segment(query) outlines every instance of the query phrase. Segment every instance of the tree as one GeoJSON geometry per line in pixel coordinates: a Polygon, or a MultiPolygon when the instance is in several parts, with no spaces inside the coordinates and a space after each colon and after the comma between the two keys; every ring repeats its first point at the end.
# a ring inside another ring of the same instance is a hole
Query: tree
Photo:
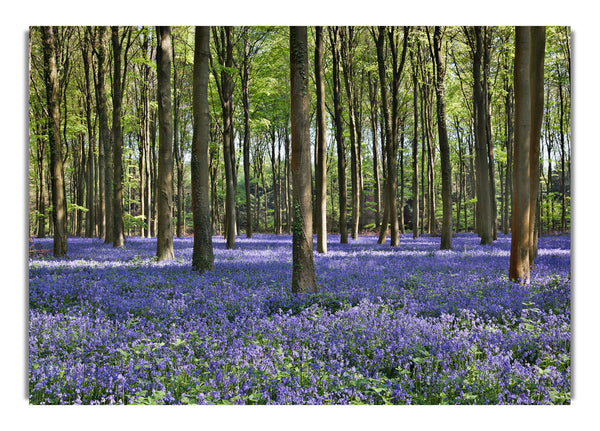
{"type": "Polygon", "coordinates": [[[123,92],[127,69],[127,52],[131,44],[131,29],[126,29],[119,40],[119,28],[113,25],[112,29],[113,65],[112,95],[113,101],[113,122],[112,126],[113,148],[113,184],[112,207],[113,222],[112,225],[112,242],[114,247],[120,247],[124,246],[123,191],[123,138],[121,124],[123,92]],[[128,41],[124,51],[124,57],[122,62],[121,55],[125,38],[126,36],[128,41]]]}
{"type": "Polygon", "coordinates": [[[213,66],[213,72],[217,86],[221,103],[223,127],[222,129],[223,141],[223,152],[226,180],[225,217],[226,222],[225,226],[226,246],[229,250],[235,248],[236,222],[235,189],[234,166],[233,159],[235,151],[233,137],[233,79],[231,70],[233,69],[233,30],[231,26],[221,27],[218,35],[216,28],[212,27],[213,35],[220,67],[220,73],[217,73],[217,69],[213,66]]]}
{"type": "Polygon", "coordinates": [[[530,270],[533,263],[531,257],[532,237],[530,231],[535,219],[535,206],[532,206],[532,200],[536,199],[537,195],[531,196],[532,183],[536,181],[535,174],[539,165],[539,144],[541,121],[540,110],[543,114],[543,65],[545,38],[545,29],[541,27],[516,27],[514,80],[515,84],[515,147],[513,177],[513,204],[509,274],[510,280],[524,284],[530,284],[530,270]]]}
{"type": "Polygon", "coordinates": [[[331,46],[333,63],[333,89],[334,111],[335,136],[337,147],[337,158],[339,193],[339,221],[340,243],[348,243],[347,220],[347,196],[346,173],[346,154],[343,131],[342,116],[341,89],[340,72],[339,27],[329,27],[329,34],[331,42],[331,46]]]}
{"type": "Polygon", "coordinates": [[[483,31],[481,27],[473,27],[471,36],[471,31],[466,32],[468,37],[470,37],[471,50],[473,55],[473,103],[475,114],[475,134],[477,186],[478,223],[479,227],[478,232],[481,238],[481,245],[489,245],[493,243],[492,232],[492,212],[490,191],[488,150],[486,124],[486,103],[482,87],[481,68],[483,53],[483,31]]]}
{"type": "Polygon", "coordinates": [[[436,26],[434,32],[434,58],[436,66],[436,75],[437,119],[441,162],[442,174],[442,188],[443,216],[441,238],[441,249],[452,249],[452,173],[446,123],[446,103],[444,82],[445,72],[445,62],[442,53],[442,34],[440,26],[436,26]]]}
{"type": "Polygon", "coordinates": [[[319,26],[316,27],[315,54],[315,78],[317,103],[316,108],[316,128],[317,132],[315,150],[316,203],[317,247],[317,252],[327,254],[327,187],[326,129],[325,106],[325,93],[323,63],[323,28],[319,26]]]}
{"type": "Polygon", "coordinates": [[[210,32],[209,27],[196,27],[195,34],[194,68],[193,79],[193,112],[194,118],[191,168],[192,172],[192,201],[193,211],[194,241],[192,261],[192,268],[201,272],[212,269],[214,265],[210,212],[208,162],[209,134],[209,113],[208,94],[209,60],[210,53],[209,46],[210,32]]]}
{"type": "Polygon", "coordinates": [[[293,257],[292,292],[296,294],[303,294],[307,292],[317,292],[317,286],[313,258],[311,180],[310,131],[308,85],[308,68],[307,31],[306,27],[290,27],[290,64],[291,98],[292,148],[292,157],[293,205],[294,209],[293,228],[293,257]]]}
{"type": "Polygon", "coordinates": [[[157,98],[158,102],[159,137],[158,180],[158,221],[157,244],[157,255],[158,261],[174,259],[172,221],[172,198],[173,176],[173,138],[171,92],[170,80],[171,76],[170,70],[171,66],[171,34],[170,27],[156,27],[158,44],[157,49],[157,66],[158,88],[157,98]]]}
{"type": "Polygon", "coordinates": [[[47,109],[49,126],[47,127],[51,158],[51,172],[52,202],[53,208],[52,215],[54,230],[53,252],[56,257],[63,257],[67,252],[67,208],[66,204],[63,161],[62,147],[60,133],[60,119],[59,98],[60,92],[58,71],[55,48],[56,44],[55,29],[49,26],[42,27],[44,67],[44,78],[46,90],[47,109]]]}

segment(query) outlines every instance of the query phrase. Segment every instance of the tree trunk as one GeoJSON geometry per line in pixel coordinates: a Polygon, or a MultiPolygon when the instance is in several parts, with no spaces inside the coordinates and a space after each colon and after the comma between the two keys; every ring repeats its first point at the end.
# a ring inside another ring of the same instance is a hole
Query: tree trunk
{"type": "Polygon", "coordinates": [[[329,32],[331,43],[333,62],[333,88],[334,110],[335,136],[337,145],[338,165],[339,203],[339,221],[340,243],[348,243],[347,220],[347,213],[346,209],[347,205],[346,165],[346,154],[343,133],[342,116],[341,93],[340,70],[339,33],[339,27],[330,27],[329,32]]]}
{"type": "Polygon", "coordinates": [[[246,31],[244,34],[244,52],[242,72],[242,101],[244,117],[243,159],[245,192],[246,212],[246,234],[247,238],[252,238],[253,234],[252,219],[252,210],[250,188],[250,132],[249,109],[249,84],[250,62],[250,41],[246,31]]]}
{"type": "Polygon", "coordinates": [[[99,27],[98,32],[96,52],[97,58],[97,71],[96,94],[99,124],[99,200],[100,202],[98,215],[99,219],[99,236],[105,239],[105,244],[110,244],[112,235],[112,203],[113,173],[111,133],[108,124],[108,109],[105,84],[106,70],[106,49],[107,27],[99,27]]]}
{"type": "Polygon", "coordinates": [[[316,156],[315,160],[316,192],[316,200],[317,252],[325,254],[327,253],[327,175],[326,140],[325,94],[323,63],[323,28],[317,25],[316,30],[315,52],[314,56],[315,60],[315,70],[316,92],[317,103],[316,106],[316,123],[317,129],[315,150],[316,156]]]}
{"type": "Polygon", "coordinates": [[[293,233],[293,260],[292,293],[302,295],[308,292],[316,292],[317,288],[313,257],[311,187],[310,126],[309,113],[307,32],[306,27],[290,27],[290,70],[291,92],[292,146],[292,165],[294,210],[293,233]]]}
{"type": "MultiPolygon", "coordinates": [[[[419,175],[418,154],[418,122],[419,118],[418,111],[418,78],[416,65],[413,57],[412,65],[413,63],[413,122],[414,136],[412,146],[412,167],[413,171],[412,186],[412,225],[413,239],[417,239],[419,236],[419,175]]],[[[413,56],[411,50],[411,59],[413,56]]]]}
{"type": "Polygon", "coordinates": [[[445,74],[445,65],[444,58],[442,54],[442,36],[440,27],[436,26],[434,32],[434,46],[437,82],[436,83],[437,109],[437,120],[441,162],[442,178],[442,196],[443,216],[441,234],[441,249],[452,249],[452,173],[446,123],[446,106],[444,80],[445,74]]]}
{"type": "Polygon", "coordinates": [[[210,36],[209,27],[196,27],[195,34],[194,72],[193,79],[193,102],[194,130],[191,167],[192,171],[192,196],[194,239],[192,262],[192,269],[202,272],[213,269],[214,263],[210,214],[208,157],[209,141],[209,109],[208,98],[209,58],[210,54],[209,43],[210,36]]]}
{"type": "Polygon", "coordinates": [[[474,81],[473,90],[473,95],[475,115],[475,130],[477,182],[477,203],[479,211],[479,224],[480,228],[479,233],[482,245],[489,245],[493,243],[491,216],[491,205],[488,158],[488,152],[486,126],[486,102],[483,97],[481,78],[481,63],[483,51],[482,27],[474,27],[475,41],[475,47],[473,59],[473,77],[474,81]]]}
{"type": "Polygon", "coordinates": [[[376,206],[375,217],[375,227],[380,226],[381,220],[381,192],[379,168],[378,143],[377,140],[377,90],[377,80],[372,80],[369,72],[368,82],[369,84],[369,96],[371,112],[371,130],[373,154],[373,167],[374,183],[375,181],[373,192],[376,206]]]}
{"type": "Polygon", "coordinates": [[[516,27],[515,57],[515,149],[513,187],[513,208],[512,231],[509,276],[511,280],[525,284],[530,283],[530,271],[533,267],[532,249],[533,243],[531,230],[535,228],[537,190],[539,179],[539,141],[541,134],[541,124],[543,113],[543,102],[545,35],[545,27],[516,27]],[[531,196],[532,190],[536,190],[536,196],[531,196]]]}
{"type": "Polygon", "coordinates": [[[82,55],[84,66],[84,88],[85,92],[84,96],[85,106],[86,124],[88,132],[88,152],[86,174],[86,206],[88,210],[86,218],[85,237],[92,238],[95,234],[96,219],[95,210],[95,181],[94,177],[95,143],[95,123],[92,122],[92,107],[93,101],[91,91],[90,72],[89,53],[87,48],[89,45],[89,39],[86,32],[85,43],[85,47],[82,47],[82,55]]]}
{"type": "Polygon", "coordinates": [[[61,257],[67,253],[67,211],[64,184],[64,175],[62,149],[60,134],[60,119],[59,98],[60,92],[58,71],[55,48],[56,41],[53,27],[42,27],[44,67],[44,76],[46,91],[47,106],[49,114],[48,136],[51,155],[51,172],[52,194],[54,235],[53,248],[54,256],[61,257]]]}
{"type": "Polygon", "coordinates": [[[217,37],[216,30],[213,28],[215,42],[217,46],[217,54],[221,65],[225,66],[220,73],[220,77],[214,72],[218,87],[222,107],[223,135],[223,155],[225,168],[226,184],[225,215],[226,227],[225,225],[226,245],[227,249],[235,249],[236,225],[235,186],[235,177],[233,159],[234,148],[233,137],[233,79],[230,70],[233,66],[233,53],[232,26],[227,26],[220,29],[220,37],[217,37]]]}
{"type": "Polygon", "coordinates": [[[159,132],[158,186],[158,221],[157,244],[157,255],[158,261],[170,260],[174,258],[172,223],[172,197],[173,175],[173,136],[170,75],[171,61],[170,57],[171,51],[171,36],[170,27],[156,27],[158,44],[157,48],[158,106],[159,132]]]}
{"type": "Polygon", "coordinates": [[[531,123],[530,162],[530,206],[529,235],[529,262],[531,269],[534,269],[534,260],[537,256],[537,240],[536,219],[538,194],[540,181],[540,148],[541,128],[544,110],[544,66],[545,44],[545,27],[531,27],[531,56],[529,68],[530,77],[531,105],[531,123]]]}
{"type": "Polygon", "coordinates": [[[354,49],[353,44],[353,35],[354,31],[353,27],[342,27],[340,33],[342,67],[348,104],[351,152],[351,182],[352,194],[351,198],[352,212],[352,225],[351,236],[354,240],[358,237],[359,225],[359,217],[360,195],[359,182],[357,128],[356,123],[354,78],[353,65],[353,53],[354,49]]]}
{"type": "Polygon", "coordinates": [[[123,247],[124,243],[123,196],[123,140],[121,124],[123,88],[121,66],[121,61],[122,41],[119,41],[119,31],[118,27],[112,27],[113,68],[114,72],[112,86],[113,112],[112,134],[113,138],[113,179],[112,212],[113,220],[111,241],[114,247],[123,247]]]}

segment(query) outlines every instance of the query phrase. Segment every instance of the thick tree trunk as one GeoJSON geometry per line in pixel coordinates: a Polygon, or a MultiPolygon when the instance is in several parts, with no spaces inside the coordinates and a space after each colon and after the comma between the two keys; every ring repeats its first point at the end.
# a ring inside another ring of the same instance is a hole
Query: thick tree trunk
{"type": "Polygon", "coordinates": [[[44,67],[44,76],[46,91],[47,106],[49,114],[48,136],[51,155],[51,175],[53,211],[52,215],[54,230],[53,252],[55,257],[63,257],[67,252],[67,211],[64,184],[64,175],[62,149],[60,134],[60,121],[59,98],[60,92],[55,47],[56,41],[53,27],[42,27],[44,67]]]}
{"type": "Polygon", "coordinates": [[[209,58],[210,54],[209,45],[210,32],[208,27],[196,27],[195,36],[194,70],[193,81],[193,112],[194,118],[191,168],[192,172],[192,197],[194,236],[194,241],[192,261],[192,268],[201,272],[213,269],[214,260],[210,214],[208,157],[209,141],[209,111],[208,96],[209,58]]]}
{"type": "Polygon", "coordinates": [[[290,70],[291,92],[292,146],[292,162],[294,213],[293,230],[293,258],[292,293],[301,295],[310,292],[316,292],[317,288],[313,257],[311,187],[310,124],[309,116],[308,75],[307,27],[290,27],[290,70]]]}
{"type": "Polygon", "coordinates": [[[525,284],[530,283],[530,271],[533,266],[532,239],[534,235],[530,232],[535,226],[536,211],[535,202],[537,195],[531,196],[532,189],[538,191],[535,183],[539,182],[539,143],[543,110],[543,102],[545,34],[545,27],[516,27],[515,78],[515,149],[513,187],[513,208],[512,231],[509,276],[511,280],[525,284]]]}
{"type": "Polygon", "coordinates": [[[442,196],[443,216],[441,234],[441,249],[452,249],[452,173],[446,123],[446,106],[444,80],[445,74],[445,65],[444,58],[442,54],[442,37],[440,27],[436,26],[434,32],[434,48],[437,80],[436,85],[437,107],[437,120],[441,162],[442,178],[442,196]]]}
{"type": "Polygon", "coordinates": [[[170,27],[156,27],[158,43],[157,50],[158,103],[159,137],[158,182],[158,221],[157,244],[157,256],[159,262],[174,259],[172,221],[172,197],[173,175],[173,135],[170,79],[171,73],[171,42],[170,27]]]}

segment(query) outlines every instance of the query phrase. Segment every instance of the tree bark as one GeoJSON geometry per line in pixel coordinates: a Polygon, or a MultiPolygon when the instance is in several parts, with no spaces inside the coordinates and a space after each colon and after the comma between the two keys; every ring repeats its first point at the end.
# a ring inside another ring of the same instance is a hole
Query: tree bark
{"type": "Polygon", "coordinates": [[[418,111],[418,79],[416,63],[411,50],[411,56],[413,68],[413,122],[414,136],[412,144],[412,167],[413,171],[412,184],[412,225],[413,239],[417,239],[419,236],[419,174],[418,153],[418,122],[419,118],[418,111]]]}
{"type": "Polygon", "coordinates": [[[194,126],[191,167],[192,173],[192,197],[194,236],[192,263],[192,269],[202,272],[213,269],[214,260],[210,214],[208,153],[209,145],[209,114],[208,93],[209,59],[210,54],[209,45],[210,34],[209,27],[196,27],[195,36],[194,70],[193,79],[193,106],[194,126]]]}
{"type": "Polygon", "coordinates": [[[443,216],[441,234],[441,249],[452,249],[452,173],[446,123],[446,106],[444,80],[445,74],[445,65],[444,58],[442,54],[442,36],[440,27],[436,26],[434,32],[434,48],[437,80],[436,83],[437,108],[437,120],[441,162],[442,178],[442,196],[443,216]]]}
{"type": "Polygon", "coordinates": [[[119,40],[119,27],[112,27],[111,30],[113,54],[113,68],[114,72],[112,86],[113,112],[112,134],[113,138],[113,179],[112,212],[113,219],[112,228],[112,236],[111,241],[114,247],[123,247],[124,243],[123,194],[123,140],[121,124],[123,88],[122,80],[125,74],[122,70],[121,62],[122,41],[119,40]]]}
{"type": "Polygon", "coordinates": [[[308,70],[307,31],[306,27],[290,27],[290,70],[291,92],[292,146],[293,201],[294,207],[293,236],[293,258],[292,293],[301,295],[310,292],[317,292],[317,286],[313,258],[311,182],[310,131],[308,85],[308,70]]]}
{"type": "Polygon", "coordinates": [[[316,27],[315,56],[315,67],[316,97],[317,101],[316,108],[316,122],[317,130],[315,150],[316,156],[315,162],[316,190],[316,205],[317,209],[316,214],[317,236],[317,252],[327,254],[327,169],[326,146],[326,129],[325,104],[325,92],[323,62],[323,56],[324,52],[323,43],[323,28],[319,26],[316,27]]]}
{"type": "Polygon", "coordinates": [[[339,221],[340,243],[348,243],[347,220],[347,196],[346,173],[346,153],[343,133],[342,118],[341,92],[340,71],[339,32],[339,27],[330,27],[329,32],[331,43],[333,62],[333,88],[334,110],[335,136],[337,145],[338,167],[339,203],[339,221]]]}
{"type": "Polygon", "coordinates": [[[44,67],[44,76],[46,91],[47,106],[49,115],[48,135],[51,157],[51,176],[53,209],[52,215],[54,230],[53,252],[55,257],[61,257],[67,254],[67,211],[64,184],[64,174],[62,148],[60,133],[60,116],[59,99],[60,91],[58,70],[55,47],[56,41],[54,28],[47,26],[42,27],[44,67]]]}
{"type": "Polygon", "coordinates": [[[223,153],[225,169],[226,183],[225,214],[225,221],[226,249],[235,249],[236,226],[235,185],[233,158],[234,148],[233,139],[233,79],[230,71],[233,66],[233,53],[232,26],[227,26],[220,29],[219,37],[217,37],[216,29],[213,26],[213,33],[217,49],[217,54],[221,65],[225,66],[220,73],[220,77],[214,72],[222,107],[223,135],[223,153]]]}
{"type": "Polygon", "coordinates": [[[242,100],[244,119],[243,157],[244,178],[246,210],[246,234],[247,238],[252,238],[253,234],[250,186],[250,130],[249,107],[249,84],[250,62],[250,42],[248,34],[248,29],[246,26],[244,34],[244,53],[242,71],[242,100]]]}
{"type": "Polygon", "coordinates": [[[531,117],[530,168],[530,206],[529,235],[529,263],[532,269],[534,269],[534,260],[537,256],[537,238],[536,219],[538,194],[540,181],[540,150],[541,128],[544,110],[544,65],[545,43],[545,27],[536,26],[538,27],[531,27],[531,56],[530,63],[531,117]]]}
{"type": "Polygon", "coordinates": [[[157,256],[159,262],[174,259],[172,220],[173,157],[173,136],[170,76],[171,60],[171,40],[170,27],[156,27],[158,44],[157,49],[158,103],[159,137],[158,182],[158,211],[157,256]]]}
{"type": "Polygon", "coordinates": [[[486,126],[486,103],[483,97],[481,78],[481,63],[483,52],[483,39],[481,27],[474,27],[475,45],[473,53],[473,95],[475,115],[475,135],[477,182],[477,201],[479,217],[479,224],[480,228],[479,233],[482,245],[490,245],[493,241],[491,219],[490,184],[489,179],[488,152],[486,126]]]}

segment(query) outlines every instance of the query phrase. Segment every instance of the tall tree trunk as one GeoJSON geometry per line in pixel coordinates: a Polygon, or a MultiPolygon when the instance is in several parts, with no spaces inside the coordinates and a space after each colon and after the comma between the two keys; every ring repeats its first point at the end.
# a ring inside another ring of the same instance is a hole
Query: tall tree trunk
{"type": "Polygon", "coordinates": [[[379,168],[378,143],[377,140],[377,90],[377,79],[371,80],[371,76],[369,71],[368,81],[369,87],[369,96],[371,112],[370,116],[373,154],[373,164],[374,186],[373,192],[376,206],[375,209],[375,227],[380,226],[381,220],[381,192],[379,168]]]}
{"type": "Polygon", "coordinates": [[[315,172],[317,191],[317,217],[315,221],[317,226],[317,252],[327,254],[327,125],[325,117],[325,81],[323,69],[323,27],[316,27],[315,54],[315,79],[317,98],[317,141],[315,147],[315,172]]]}
{"type": "Polygon", "coordinates": [[[225,225],[226,245],[227,249],[235,249],[236,225],[235,186],[235,177],[233,159],[234,150],[233,133],[233,79],[230,71],[233,66],[233,38],[232,34],[233,30],[231,26],[221,28],[218,36],[213,26],[213,34],[217,48],[217,54],[221,65],[225,66],[221,71],[219,77],[213,69],[218,87],[222,107],[223,135],[223,155],[225,168],[226,184],[225,213],[226,227],[225,225]]]}
{"type": "Polygon", "coordinates": [[[192,171],[192,197],[194,236],[194,241],[192,261],[192,268],[201,272],[213,269],[214,260],[210,214],[208,153],[209,145],[209,112],[208,95],[209,61],[210,51],[209,46],[210,32],[209,27],[196,27],[195,34],[195,42],[193,88],[193,100],[194,130],[191,167],[192,171]]]}
{"type": "Polygon", "coordinates": [[[326,139],[325,94],[323,62],[323,56],[324,52],[323,43],[323,28],[317,25],[316,29],[315,54],[314,53],[316,92],[316,130],[317,128],[315,151],[316,200],[317,252],[327,254],[327,176],[326,139]]]}
{"type": "Polygon", "coordinates": [[[509,276],[511,280],[525,284],[530,283],[530,271],[533,267],[533,235],[530,231],[535,228],[537,190],[539,179],[539,142],[541,134],[541,125],[543,114],[543,101],[545,37],[545,27],[516,27],[515,78],[515,159],[513,193],[513,208],[512,231],[509,276]],[[536,195],[531,196],[532,190],[536,190],[536,195]]]}
{"type": "Polygon", "coordinates": [[[96,218],[95,209],[95,181],[94,177],[95,143],[95,122],[92,122],[92,110],[93,101],[91,89],[90,74],[90,60],[88,51],[89,41],[88,33],[86,31],[84,47],[82,45],[82,55],[84,66],[84,88],[85,92],[84,96],[85,106],[86,124],[88,132],[88,152],[86,174],[86,206],[88,210],[86,220],[85,236],[89,238],[93,237],[95,233],[96,218]]]}
{"type": "Polygon", "coordinates": [[[342,27],[340,33],[342,68],[345,84],[348,106],[351,152],[351,183],[352,193],[351,197],[352,213],[352,224],[351,237],[354,239],[358,238],[360,209],[360,202],[359,173],[358,164],[359,164],[355,104],[355,98],[353,62],[353,56],[354,46],[353,35],[354,31],[353,27],[342,27]]]}
{"type": "Polygon", "coordinates": [[[419,176],[418,153],[418,125],[419,121],[418,108],[418,79],[416,63],[411,50],[411,56],[413,68],[413,122],[414,136],[412,146],[412,168],[413,172],[412,183],[412,225],[413,239],[419,238],[419,176]]]}
{"type": "Polygon", "coordinates": [[[434,32],[434,48],[437,80],[436,83],[437,108],[437,120],[441,162],[442,178],[442,198],[443,216],[441,234],[441,249],[452,249],[452,173],[446,123],[446,107],[444,82],[445,72],[445,65],[444,58],[442,54],[442,36],[440,27],[436,26],[434,32]]]}
{"type": "Polygon", "coordinates": [[[171,36],[170,27],[156,27],[158,44],[157,48],[158,106],[159,132],[158,186],[158,221],[157,244],[157,255],[158,261],[170,260],[174,258],[172,222],[172,197],[173,175],[173,136],[171,94],[170,82],[171,74],[171,36]]]}
{"type": "Polygon", "coordinates": [[[245,193],[246,211],[246,234],[247,238],[252,238],[253,234],[250,186],[251,186],[250,171],[250,131],[249,108],[249,84],[250,62],[250,41],[246,29],[244,36],[244,52],[242,72],[242,100],[244,119],[243,157],[245,193]]]}
{"type": "Polygon", "coordinates": [[[180,93],[181,79],[178,75],[178,67],[176,66],[175,45],[172,37],[171,51],[172,49],[173,79],[173,143],[175,163],[177,174],[175,201],[176,220],[175,233],[179,239],[184,233],[184,210],[183,206],[184,202],[184,183],[183,179],[184,173],[184,166],[182,142],[180,127],[180,109],[181,105],[180,100],[181,96],[180,93]]]}
{"type": "Polygon", "coordinates": [[[530,279],[529,252],[529,244],[530,192],[530,168],[531,108],[530,75],[529,71],[531,51],[531,35],[529,27],[516,27],[514,80],[515,84],[515,145],[513,183],[513,201],[509,276],[511,280],[524,284],[528,284],[530,279]]]}
{"type": "Polygon", "coordinates": [[[292,148],[293,199],[294,203],[292,293],[301,295],[307,292],[316,292],[317,288],[313,257],[312,214],[310,189],[311,181],[310,132],[308,85],[308,70],[307,31],[306,27],[290,27],[290,70],[291,94],[292,148]]]}
{"type": "Polygon", "coordinates": [[[59,98],[60,92],[58,71],[55,48],[56,42],[54,28],[47,26],[41,28],[43,40],[44,76],[46,91],[47,107],[49,115],[49,120],[48,134],[51,157],[52,200],[53,208],[52,216],[54,228],[53,252],[55,257],[63,257],[67,252],[67,212],[64,183],[64,176],[62,147],[60,135],[60,119],[59,98]]]}
{"type": "Polygon", "coordinates": [[[105,239],[105,244],[111,244],[113,219],[112,218],[113,163],[112,150],[112,139],[108,123],[108,108],[105,83],[106,75],[106,57],[107,27],[99,27],[98,33],[96,53],[97,57],[97,70],[96,93],[99,122],[99,197],[100,203],[98,216],[100,221],[99,236],[105,239]]]}
{"type": "Polygon", "coordinates": [[[561,160],[560,159],[561,169],[561,198],[562,202],[561,209],[561,232],[567,232],[566,217],[566,209],[567,205],[566,196],[566,165],[565,161],[566,157],[565,141],[564,122],[565,100],[564,102],[563,84],[561,75],[559,73],[558,91],[559,89],[559,114],[560,116],[559,121],[561,160]]]}
{"type": "Polygon", "coordinates": [[[113,138],[113,184],[112,207],[113,224],[112,241],[113,247],[121,247],[124,245],[123,192],[123,140],[121,124],[122,108],[123,88],[125,72],[121,72],[122,67],[121,62],[122,41],[119,40],[119,27],[112,27],[113,68],[114,72],[112,86],[113,112],[112,134],[113,138]]]}
{"type": "Polygon", "coordinates": [[[480,217],[479,221],[481,242],[482,245],[489,245],[493,243],[491,212],[491,205],[489,173],[489,168],[486,123],[486,102],[483,97],[481,74],[481,63],[483,52],[483,36],[481,27],[474,27],[475,45],[473,61],[473,76],[474,82],[473,89],[473,93],[475,116],[476,146],[477,190],[478,190],[477,203],[480,217]]]}
{"type": "Polygon", "coordinates": [[[339,221],[340,243],[348,243],[347,220],[347,196],[346,173],[346,155],[343,132],[342,119],[341,91],[340,72],[339,31],[339,27],[330,27],[329,32],[331,43],[333,62],[333,87],[334,109],[335,136],[337,145],[338,167],[339,203],[339,221]]]}
{"type": "Polygon", "coordinates": [[[531,116],[530,171],[530,206],[529,235],[529,263],[532,269],[534,269],[534,260],[537,256],[537,238],[536,219],[538,194],[540,181],[540,150],[541,128],[544,110],[544,65],[545,43],[545,27],[531,27],[531,55],[530,64],[531,116]]]}

